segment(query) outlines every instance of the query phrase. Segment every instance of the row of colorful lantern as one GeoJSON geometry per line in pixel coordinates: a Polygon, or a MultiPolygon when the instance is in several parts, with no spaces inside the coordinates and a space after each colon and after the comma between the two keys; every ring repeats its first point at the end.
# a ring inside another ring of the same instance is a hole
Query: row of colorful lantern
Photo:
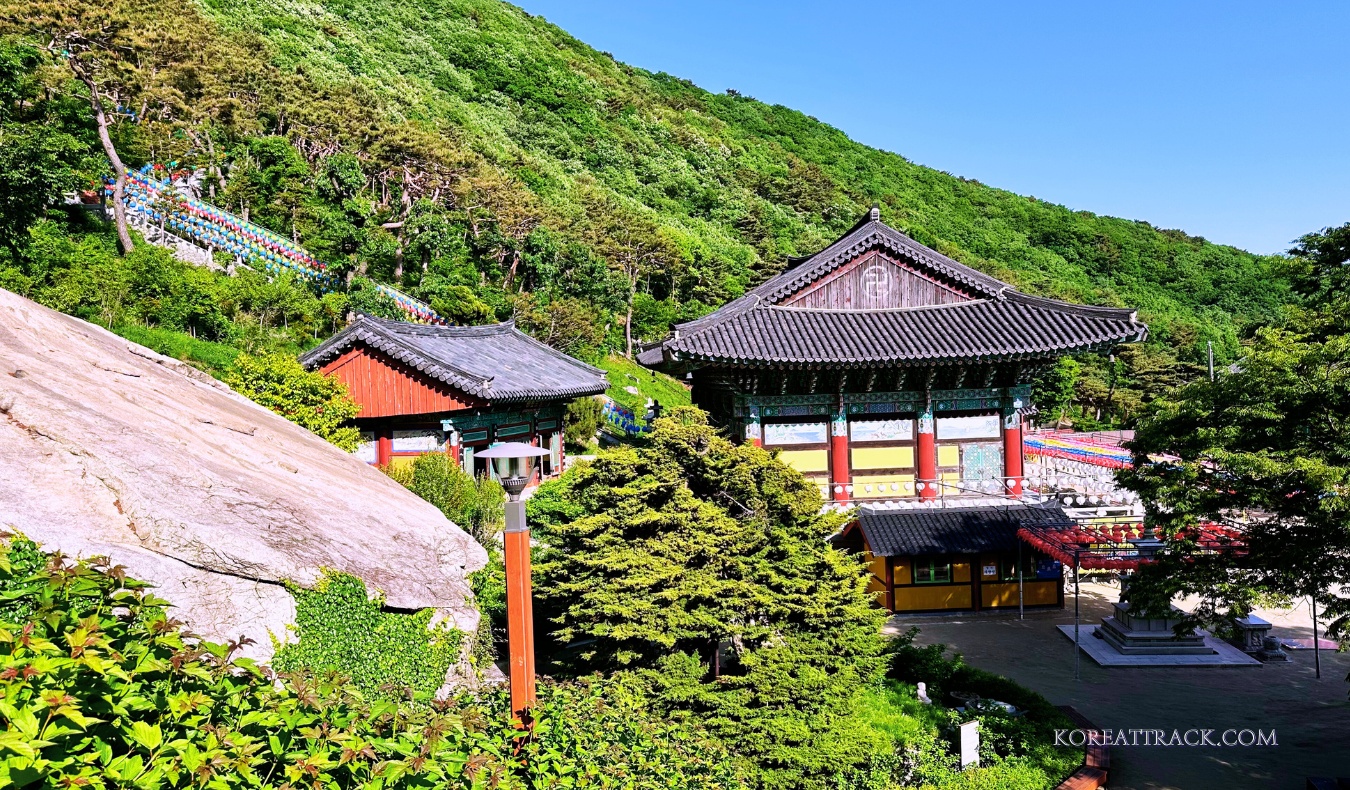
{"type": "Polygon", "coordinates": [[[1024,440],[1024,446],[1028,455],[1037,455],[1081,461],[1096,466],[1119,469],[1129,468],[1133,466],[1131,453],[1119,448],[1076,444],[1062,440],[1031,436],[1026,436],[1024,440]]]}
{"type": "Polygon", "coordinates": [[[618,427],[626,433],[631,434],[647,432],[651,430],[651,426],[638,422],[632,411],[611,401],[607,401],[602,410],[602,415],[609,423],[618,427]]]}
{"type": "Polygon", "coordinates": [[[442,325],[447,323],[427,305],[383,284],[376,284],[377,290],[394,300],[399,307],[415,321],[425,323],[442,325]]]}
{"type": "MultiPolygon", "coordinates": [[[[171,200],[181,208],[172,215],[181,223],[175,227],[210,239],[213,245],[245,257],[253,257],[293,269],[307,276],[322,277],[326,266],[289,241],[259,226],[242,221],[232,215],[194,199],[173,196],[171,200]]],[[[146,209],[171,188],[169,184],[151,179],[152,167],[147,165],[128,179],[129,203],[135,203],[146,209]]]]}
{"type": "MultiPolygon", "coordinates": [[[[145,165],[127,179],[125,200],[129,209],[215,248],[275,272],[290,270],[315,281],[327,292],[339,282],[326,273],[327,266],[294,243],[268,230],[198,200],[172,194],[173,162],[167,167],[161,164],[145,165]],[[154,208],[162,196],[168,196],[167,201],[179,209],[166,214],[154,208]],[[155,176],[166,175],[170,180],[165,182],[155,176]]],[[[444,320],[426,305],[384,285],[377,285],[378,289],[391,298],[412,321],[444,325],[444,320]]],[[[110,180],[104,188],[110,196],[115,190],[110,180]]]]}

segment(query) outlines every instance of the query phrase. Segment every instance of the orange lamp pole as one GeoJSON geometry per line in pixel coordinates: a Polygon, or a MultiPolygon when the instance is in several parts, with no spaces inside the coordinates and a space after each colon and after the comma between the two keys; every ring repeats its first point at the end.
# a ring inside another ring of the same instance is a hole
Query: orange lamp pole
{"type": "Polygon", "coordinates": [[[494,445],[476,456],[490,460],[497,466],[499,479],[507,495],[503,538],[508,624],[509,674],[512,713],[528,728],[533,727],[528,712],[536,703],[536,688],[531,584],[530,537],[522,494],[533,477],[533,464],[540,457],[548,454],[547,450],[520,441],[494,445]]]}
{"type": "Polygon", "coordinates": [[[512,712],[528,725],[526,711],[535,705],[536,694],[530,553],[530,533],[526,523],[525,504],[516,494],[505,505],[504,553],[508,623],[509,669],[512,712]]]}

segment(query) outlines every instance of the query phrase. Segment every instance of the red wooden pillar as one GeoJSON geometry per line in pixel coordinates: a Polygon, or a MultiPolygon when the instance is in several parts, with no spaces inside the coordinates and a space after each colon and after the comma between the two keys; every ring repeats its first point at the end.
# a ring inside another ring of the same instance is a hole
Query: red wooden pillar
{"type": "Polygon", "coordinates": [[[389,466],[392,460],[392,431],[388,429],[379,429],[377,432],[377,464],[380,466],[389,466]]]}
{"type": "Polygon", "coordinates": [[[885,581],[886,590],[885,597],[886,602],[885,607],[888,612],[895,613],[895,584],[894,557],[888,555],[885,559],[885,572],[886,576],[885,581]]]}
{"type": "Polygon", "coordinates": [[[930,411],[926,411],[918,417],[918,430],[916,440],[916,465],[918,482],[925,484],[920,493],[921,499],[937,499],[937,460],[934,427],[934,419],[930,411]]]}
{"type": "Polygon", "coordinates": [[[1012,496],[1020,497],[1023,492],[1023,454],[1022,427],[1020,415],[1016,411],[1005,416],[1003,428],[1005,477],[1004,485],[1006,493],[1012,496]]]}
{"type": "Polygon", "coordinates": [[[847,417],[842,405],[831,422],[830,455],[831,481],[834,501],[842,502],[852,499],[847,417]]]}
{"type": "Polygon", "coordinates": [[[451,428],[448,433],[447,439],[448,453],[456,466],[462,466],[461,445],[461,435],[458,430],[451,428]]]}
{"type": "Polygon", "coordinates": [[[508,616],[509,674],[512,712],[524,720],[526,711],[536,703],[530,552],[530,535],[526,524],[525,503],[517,500],[505,504],[505,525],[503,540],[508,616]]]}
{"type": "MultiPolygon", "coordinates": [[[[531,472],[531,485],[535,485],[541,483],[543,479],[542,465],[537,458],[531,472]]],[[[536,431],[531,436],[529,444],[535,447],[541,447],[542,436],[536,431]]]]}

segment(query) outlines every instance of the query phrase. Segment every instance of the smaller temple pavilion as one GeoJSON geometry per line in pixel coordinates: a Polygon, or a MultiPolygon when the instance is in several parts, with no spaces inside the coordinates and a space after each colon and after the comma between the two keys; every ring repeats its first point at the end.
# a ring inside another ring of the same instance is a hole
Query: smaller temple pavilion
{"type": "Polygon", "coordinates": [[[985,506],[905,510],[865,506],[835,541],[844,548],[863,555],[871,571],[869,589],[885,609],[895,612],[916,612],[1064,607],[1064,587],[1061,560],[1023,541],[1027,525],[1064,528],[1073,524],[1055,504],[1023,505],[985,506]]]}
{"type": "Polygon", "coordinates": [[[475,459],[475,452],[502,441],[526,442],[550,449],[550,454],[541,459],[542,476],[560,474],[563,464],[563,416],[567,403],[576,398],[601,394],[608,388],[605,373],[538,342],[516,329],[512,322],[484,326],[456,327],[405,323],[362,315],[340,332],[301,357],[302,364],[343,381],[362,410],[354,420],[364,436],[359,455],[369,463],[383,465],[403,463],[427,452],[447,452],[474,475],[491,473],[485,459],[475,459]]]}

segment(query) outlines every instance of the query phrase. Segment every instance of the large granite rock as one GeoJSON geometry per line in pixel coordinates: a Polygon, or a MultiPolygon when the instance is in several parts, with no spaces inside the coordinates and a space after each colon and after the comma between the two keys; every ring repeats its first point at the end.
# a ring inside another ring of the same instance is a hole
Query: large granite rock
{"type": "Polygon", "coordinates": [[[458,627],[472,633],[478,618],[466,576],[486,563],[485,550],[437,510],[373,468],[241,396],[205,374],[91,325],[0,289],[0,527],[15,528],[48,548],[79,556],[108,555],[137,577],[153,582],[195,632],[218,642],[245,634],[258,642],[247,654],[264,661],[273,653],[272,638],[286,639],[295,604],[282,582],[311,585],[325,568],[349,572],[386,596],[388,606],[403,609],[435,608],[458,627]]]}

